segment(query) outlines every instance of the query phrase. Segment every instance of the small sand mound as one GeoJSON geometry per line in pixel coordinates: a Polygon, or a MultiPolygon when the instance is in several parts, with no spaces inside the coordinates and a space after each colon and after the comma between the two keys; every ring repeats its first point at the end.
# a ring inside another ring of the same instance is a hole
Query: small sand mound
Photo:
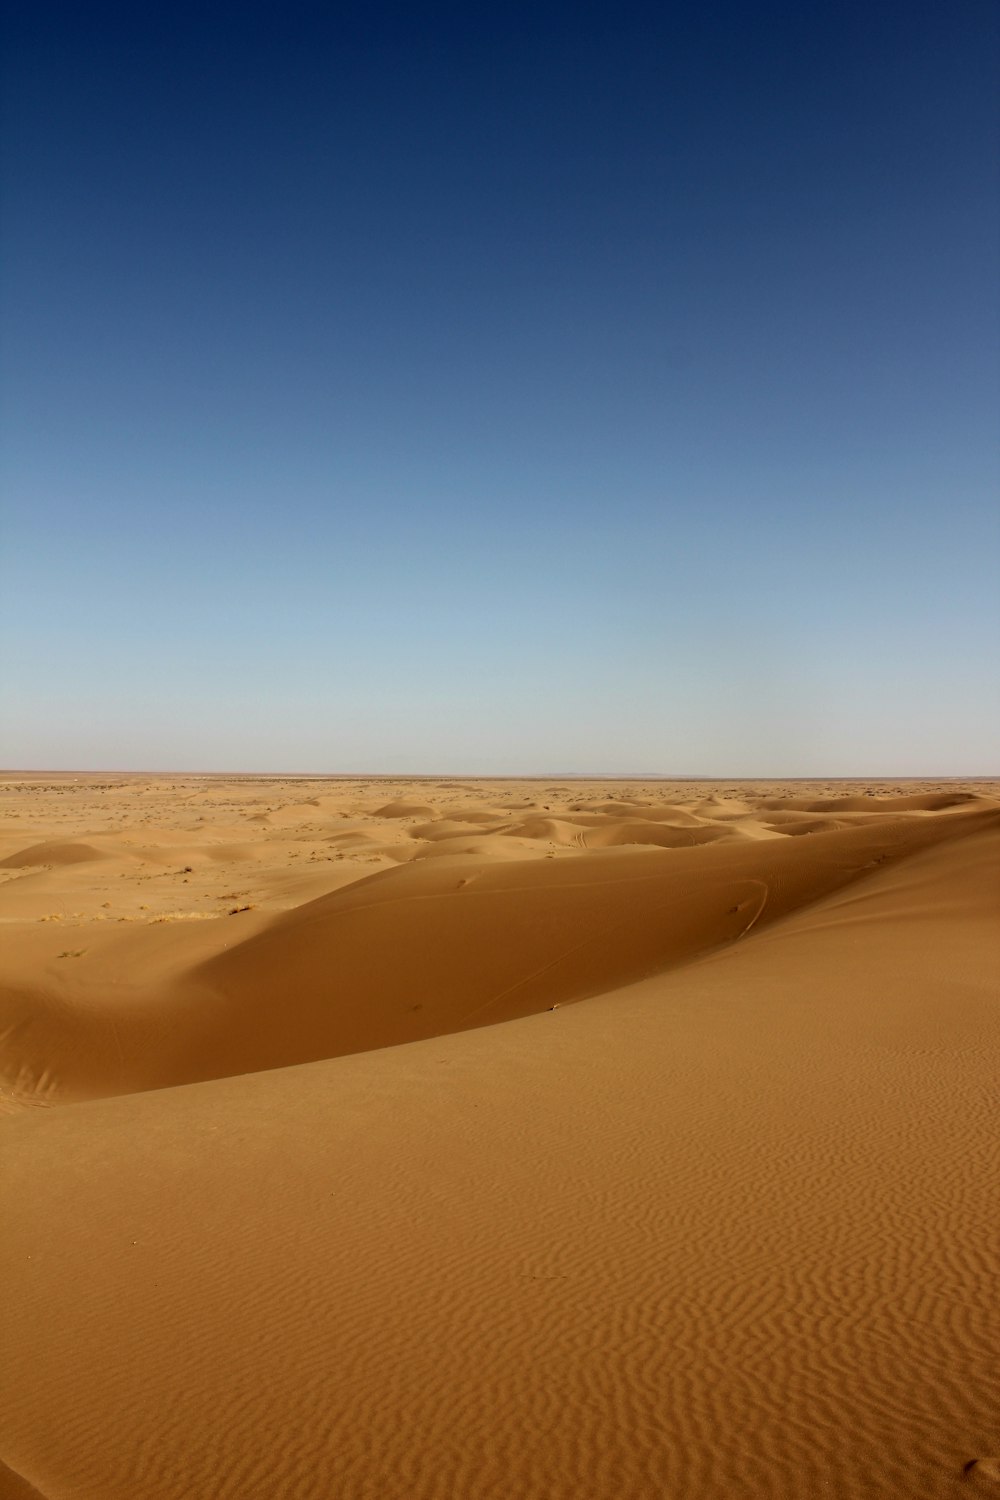
{"type": "Polygon", "coordinates": [[[644,807],[641,811],[642,820],[653,822],[663,822],[675,827],[704,827],[704,819],[698,816],[686,808],[670,804],[665,804],[658,807],[654,806],[644,807]]]}
{"type": "Polygon", "coordinates": [[[465,806],[440,808],[437,815],[441,819],[448,819],[464,824],[484,826],[494,825],[509,814],[509,809],[491,811],[465,806]]]}
{"type": "Polygon", "coordinates": [[[574,822],[545,816],[531,816],[504,829],[504,836],[547,842],[565,846],[577,844],[581,841],[580,829],[574,822]]]}
{"type": "Polygon", "coordinates": [[[972,1460],[965,1465],[964,1472],[967,1478],[982,1487],[995,1492],[1000,1491],[1000,1457],[988,1457],[972,1460]]]}
{"type": "Polygon", "coordinates": [[[803,835],[829,831],[849,825],[847,825],[833,817],[788,816],[788,817],[771,819],[766,825],[773,831],[782,835],[791,836],[803,835]]]}
{"type": "Polygon", "coordinates": [[[435,815],[435,809],[428,805],[400,800],[386,804],[375,811],[372,816],[388,819],[417,818],[433,819],[435,815]]]}
{"type": "Polygon", "coordinates": [[[108,857],[104,852],[89,844],[72,842],[53,842],[35,844],[0,861],[0,868],[22,868],[41,865],[64,866],[100,860],[108,857]]]}
{"type": "Polygon", "coordinates": [[[462,820],[450,818],[441,818],[440,820],[418,825],[408,831],[411,838],[418,841],[436,842],[462,836],[483,837],[484,827],[478,822],[466,822],[462,820]]]}
{"type": "Polygon", "coordinates": [[[539,851],[531,851],[531,846],[523,841],[514,841],[501,834],[484,834],[481,829],[441,838],[437,840],[429,839],[418,845],[411,855],[414,861],[462,856],[497,862],[524,860],[527,852],[533,852],[537,855],[539,851]]]}

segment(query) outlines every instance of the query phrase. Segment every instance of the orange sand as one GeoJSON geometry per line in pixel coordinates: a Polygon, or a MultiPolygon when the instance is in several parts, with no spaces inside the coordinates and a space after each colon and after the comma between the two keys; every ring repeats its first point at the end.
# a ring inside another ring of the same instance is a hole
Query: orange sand
{"type": "Polygon", "coordinates": [[[346,781],[10,775],[0,788],[0,1065],[4,1193],[0,1496],[71,1500],[748,1500],[1000,1494],[995,1089],[1000,1025],[1000,788],[995,784],[346,781]]]}

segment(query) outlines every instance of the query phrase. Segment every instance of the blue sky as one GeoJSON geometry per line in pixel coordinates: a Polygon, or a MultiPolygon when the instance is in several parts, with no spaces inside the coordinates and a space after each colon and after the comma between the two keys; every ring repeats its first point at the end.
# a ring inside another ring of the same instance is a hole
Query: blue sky
{"type": "Polygon", "coordinates": [[[711,775],[973,775],[999,770],[1000,530],[997,21],[991,5],[512,5],[58,6],[8,8],[2,206],[3,764],[26,767],[509,773],[599,769],[711,775]]]}

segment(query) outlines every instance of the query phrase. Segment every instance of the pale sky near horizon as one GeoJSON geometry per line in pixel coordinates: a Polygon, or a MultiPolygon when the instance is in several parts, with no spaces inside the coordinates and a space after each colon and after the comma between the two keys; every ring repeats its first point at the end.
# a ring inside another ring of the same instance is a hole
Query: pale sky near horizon
{"type": "Polygon", "coordinates": [[[1,763],[9,767],[504,774],[588,771],[737,776],[985,775],[1000,772],[1000,526],[997,13],[990,3],[792,5],[345,5],[73,6],[11,6],[5,26],[2,224],[1,763]]]}

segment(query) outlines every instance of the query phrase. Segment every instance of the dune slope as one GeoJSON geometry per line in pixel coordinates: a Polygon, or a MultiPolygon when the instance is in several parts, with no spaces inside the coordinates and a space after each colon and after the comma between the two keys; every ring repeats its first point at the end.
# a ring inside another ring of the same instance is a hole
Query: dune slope
{"type": "Polygon", "coordinates": [[[22,1116],[9,1124],[3,1274],[11,1296],[5,1321],[7,1462],[52,1500],[179,1500],[184,1497],[533,1497],[955,1496],[985,1477],[963,1466],[989,1453],[996,1387],[995,1225],[986,1167],[995,1137],[988,1096],[997,1039],[994,897],[1000,838],[992,832],[918,854],[738,945],[585,1005],[386,1051],[22,1116]]]}
{"type": "MultiPolygon", "coordinates": [[[[49,1043],[65,1052],[66,1077],[101,1082],[86,1073],[96,989],[120,962],[151,990],[123,987],[115,998],[126,1023],[130,1006],[148,1006],[149,1058],[163,1045],[158,1006],[184,1034],[170,1065],[189,1067],[199,1044],[215,1068],[242,1023],[268,1060],[265,1070],[39,1108],[59,1091],[24,1094],[33,1105],[0,1124],[0,1496],[3,1500],[954,1500],[997,1492],[1000,1305],[996,1297],[995,1081],[1000,1060],[1000,829],[996,802],[801,811],[820,820],[820,832],[760,838],[755,833],[694,848],[609,850],[490,863],[476,856],[391,865],[291,906],[176,927],[128,925],[86,940],[93,991],[46,956],[73,931],[47,922],[20,933],[18,962],[8,969],[49,996],[49,1043]],[[440,1033],[382,1048],[280,1066],[283,1029],[325,1016],[341,986],[365,996],[392,1036],[386,975],[410,976],[440,1033]],[[498,988],[534,1012],[506,1019],[503,1005],[475,1017],[460,1012],[480,980],[494,1007],[498,988]],[[83,1063],[77,1076],[58,1026],[73,1024],[83,1063]],[[553,993],[586,1001],[540,1009],[553,993]]],[[[698,816],[760,829],[760,793],[721,798],[698,816]]],[[[438,807],[430,795],[394,787],[395,801],[438,807]]],[[[32,1033],[28,1024],[4,1043],[20,1057],[32,1033]]]]}

